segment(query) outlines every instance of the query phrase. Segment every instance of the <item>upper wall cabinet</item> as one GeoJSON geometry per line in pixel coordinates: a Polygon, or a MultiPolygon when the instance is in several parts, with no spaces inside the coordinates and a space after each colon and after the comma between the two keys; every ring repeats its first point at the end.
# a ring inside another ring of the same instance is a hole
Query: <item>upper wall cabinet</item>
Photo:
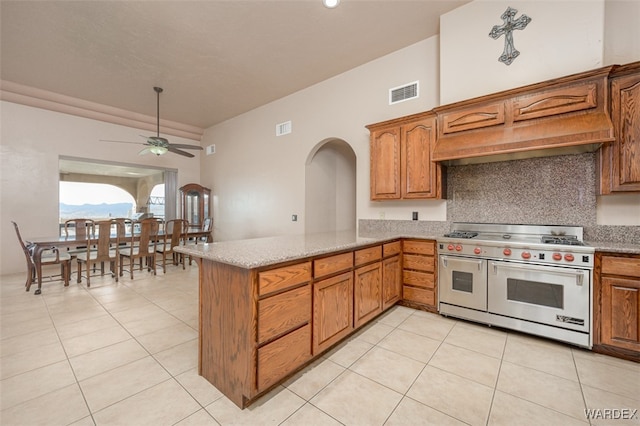
{"type": "Polygon", "coordinates": [[[627,65],[615,68],[611,75],[610,82],[611,104],[611,116],[613,121],[615,138],[614,143],[602,147],[599,158],[600,164],[600,194],[608,194],[617,192],[640,191],[640,61],[627,65]]]}
{"type": "Polygon", "coordinates": [[[195,183],[190,183],[180,188],[182,212],[182,218],[187,220],[189,223],[189,227],[195,229],[201,229],[206,218],[210,216],[210,196],[211,190],[195,183]]]}
{"type": "Polygon", "coordinates": [[[433,162],[432,153],[436,135],[436,119],[434,113],[422,113],[400,119],[392,120],[367,126],[370,131],[370,195],[372,200],[417,199],[442,198],[443,194],[442,181],[442,170],[440,165],[433,162]]]}
{"type": "Polygon", "coordinates": [[[614,137],[608,106],[607,78],[612,66],[518,88],[435,108],[438,120],[438,133],[432,160],[452,164],[461,164],[590,151],[596,151],[602,143],[612,142],[614,137]]]}

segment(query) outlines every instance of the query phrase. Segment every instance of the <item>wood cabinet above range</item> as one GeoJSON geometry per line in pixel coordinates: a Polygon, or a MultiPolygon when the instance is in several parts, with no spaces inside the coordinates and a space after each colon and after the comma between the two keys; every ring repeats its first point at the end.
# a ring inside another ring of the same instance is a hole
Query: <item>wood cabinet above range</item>
{"type": "Polygon", "coordinates": [[[609,115],[608,94],[608,77],[612,67],[606,67],[595,70],[518,88],[439,107],[432,110],[437,114],[438,130],[432,160],[452,164],[460,164],[532,157],[594,151],[603,143],[611,143],[614,139],[613,125],[609,115]]]}

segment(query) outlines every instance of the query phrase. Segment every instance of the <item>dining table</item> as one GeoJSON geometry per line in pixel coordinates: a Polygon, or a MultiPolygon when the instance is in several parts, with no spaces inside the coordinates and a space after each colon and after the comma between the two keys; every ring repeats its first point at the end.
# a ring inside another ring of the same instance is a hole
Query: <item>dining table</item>
{"type": "MultiPolygon", "coordinates": [[[[36,269],[36,276],[38,286],[34,294],[41,294],[42,278],[42,255],[44,251],[55,249],[61,250],[83,246],[87,245],[87,238],[82,238],[76,239],[75,235],[64,236],[56,235],[58,236],[40,237],[29,237],[25,238],[26,245],[31,248],[33,261],[36,269]]],[[[208,242],[212,242],[211,230],[189,230],[182,235],[185,240],[190,239],[204,239],[208,242]]],[[[111,237],[112,243],[116,243],[124,241],[131,241],[132,234],[118,237],[114,233],[111,237]]],[[[154,236],[158,241],[163,240],[165,236],[164,232],[160,232],[154,236]]],[[[136,239],[136,232],[133,235],[134,242],[136,239]]]]}

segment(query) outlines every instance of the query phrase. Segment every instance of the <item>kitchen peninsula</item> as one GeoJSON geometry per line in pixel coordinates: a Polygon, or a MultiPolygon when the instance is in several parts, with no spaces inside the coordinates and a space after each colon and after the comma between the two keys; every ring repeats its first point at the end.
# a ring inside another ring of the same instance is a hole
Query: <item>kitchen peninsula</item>
{"type": "Polygon", "coordinates": [[[200,271],[199,373],[214,385],[239,407],[244,408],[255,399],[401,299],[401,242],[397,236],[358,237],[356,232],[343,232],[263,238],[184,246],[175,250],[198,259],[200,271]]]}
{"type": "MultiPolygon", "coordinates": [[[[437,303],[437,272],[432,266],[435,240],[448,230],[447,222],[420,222],[422,232],[405,232],[389,229],[363,233],[366,237],[350,232],[298,235],[220,242],[178,247],[176,251],[198,259],[200,279],[199,296],[199,373],[242,409],[400,300],[411,306],[410,296],[421,291],[432,296],[417,300],[424,307],[435,300],[434,309],[437,303]],[[412,267],[417,261],[422,267],[412,267]],[[420,280],[412,282],[418,275],[420,280]]],[[[596,250],[612,253],[640,254],[638,244],[590,243],[596,250]]]]}

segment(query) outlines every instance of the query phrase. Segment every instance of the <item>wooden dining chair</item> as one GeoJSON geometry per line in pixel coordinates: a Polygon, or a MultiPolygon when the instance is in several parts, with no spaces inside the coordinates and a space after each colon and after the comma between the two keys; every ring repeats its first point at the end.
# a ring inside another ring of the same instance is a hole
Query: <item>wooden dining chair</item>
{"type": "MultiPolygon", "coordinates": [[[[42,266],[59,264],[61,267],[61,271],[60,275],[54,275],[49,277],[51,278],[59,276],[64,283],[65,287],[69,285],[71,265],[71,258],[69,254],[65,252],[60,252],[57,248],[53,247],[49,250],[48,250],[42,254],[41,262],[42,266]]],[[[36,267],[33,258],[31,248],[26,245],[21,236],[17,223],[12,220],[16,233],[17,237],[26,259],[27,265],[27,277],[25,285],[27,293],[36,277],[36,267]]],[[[35,292],[35,294],[41,294],[40,286],[35,292]]]]}
{"type": "MultiPolygon", "coordinates": [[[[203,221],[202,226],[199,230],[209,232],[209,236],[202,236],[185,240],[185,245],[195,245],[208,242],[211,240],[211,236],[210,231],[211,233],[213,226],[213,219],[210,217],[206,217],[203,221]]],[[[189,258],[189,265],[193,264],[192,263],[192,259],[190,255],[189,258]]],[[[188,255],[183,255],[183,256],[188,256],[188,255]]]]}
{"type": "Polygon", "coordinates": [[[96,221],[97,236],[90,236],[87,240],[87,246],[84,252],[81,252],[76,255],[77,265],[77,283],[80,283],[83,277],[82,272],[82,264],[86,265],[86,275],[87,287],[90,287],[90,281],[92,269],[91,266],[100,263],[100,275],[104,275],[104,266],[105,262],[109,262],[111,275],[115,277],[117,283],[119,275],[118,271],[119,251],[119,227],[124,228],[124,224],[113,220],[96,221]],[[115,225],[115,230],[116,242],[112,244],[111,239],[112,230],[115,225]]]}
{"type": "Polygon", "coordinates": [[[65,220],[64,226],[65,238],[75,238],[79,243],[76,247],[68,249],[67,252],[73,257],[80,253],[84,252],[86,248],[86,240],[95,236],[95,223],[92,219],[80,218],[73,219],[65,220]]]}
{"type": "MultiPolygon", "coordinates": [[[[183,219],[173,219],[165,222],[164,229],[163,238],[159,240],[155,251],[161,255],[161,259],[163,271],[166,273],[166,259],[168,254],[172,255],[172,259],[174,266],[183,260],[181,254],[172,250],[177,246],[183,245],[184,241],[184,236],[188,229],[188,221],[183,219]]],[[[182,261],[183,269],[185,269],[184,263],[182,261]]]]}
{"type": "Polygon", "coordinates": [[[124,257],[129,259],[129,271],[131,279],[134,277],[133,272],[136,259],[139,259],[140,265],[139,269],[142,270],[143,259],[146,262],[147,270],[152,271],[155,276],[156,272],[156,265],[155,258],[158,234],[162,222],[155,218],[148,218],[141,221],[134,221],[132,229],[139,228],[139,233],[132,233],[127,239],[127,247],[119,249],[119,275],[122,276],[124,269],[124,257]]]}

